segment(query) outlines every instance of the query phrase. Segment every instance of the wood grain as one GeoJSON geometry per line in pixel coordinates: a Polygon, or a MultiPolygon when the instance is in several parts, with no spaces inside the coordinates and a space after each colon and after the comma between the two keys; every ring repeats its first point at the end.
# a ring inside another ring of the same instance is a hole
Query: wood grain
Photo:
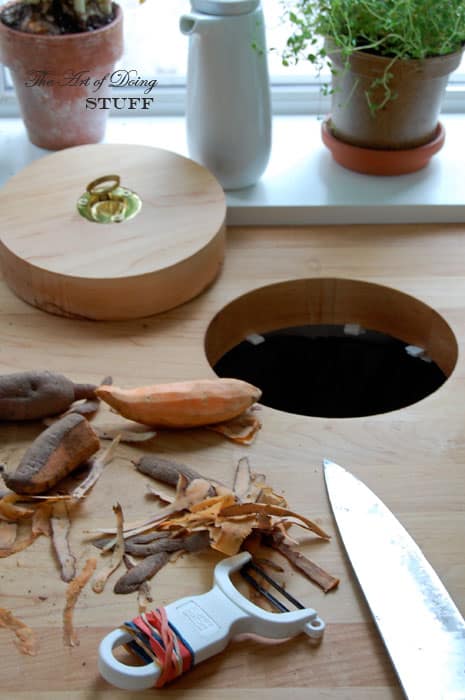
{"type": "MultiPolygon", "coordinates": [[[[339,589],[325,596],[280,559],[288,589],[306,604],[315,608],[328,625],[321,645],[313,648],[303,636],[276,646],[261,646],[255,641],[235,641],[225,653],[209,660],[161,693],[170,698],[233,700],[243,689],[254,700],[401,700],[403,695],[337,535],[324,488],[321,461],[326,456],[351,470],[381,497],[407,527],[441,577],[462,613],[465,609],[465,536],[463,498],[465,490],[465,227],[451,225],[410,226],[229,229],[224,269],[216,283],[194,300],[168,312],[142,320],[98,323],[49,315],[20,301],[5,284],[0,284],[0,372],[46,367],[66,374],[76,381],[96,382],[108,373],[122,386],[214,376],[205,353],[205,338],[211,321],[233,300],[267,285],[304,279],[351,279],[388,287],[417,300],[420,322],[425,305],[440,322],[432,328],[449,328],[452,336],[437,345],[449,358],[454,337],[459,349],[448,379],[438,391],[415,405],[386,414],[354,419],[307,418],[262,407],[263,427],[251,448],[240,447],[208,431],[161,432],[146,445],[122,446],[73,520],[71,542],[80,566],[92,551],[85,531],[113,523],[112,505],[119,500],[127,521],[138,519],[160,507],[145,495],[146,476],[137,473],[129,461],[148,451],[178,461],[230,485],[238,459],[247,454],[254,470],[265,473],[270,484],[284,494],[292,508],[314,519],[334,536],[329,544],[302,537],[302,551],[342,580],[339,589]]],[[[37,631],[40,654],[29,658],[18,653],[10,632],[0,629],[0,698],[71,700],[124,699],[129,694],[112,688],[97,675],[96,658],[98,642],[107,631],[137,614],[135,595],[117,596],[112,591],[113,580],[100,596],[86,586],[76,608],[75,619],[80,645],[70,650],[62,644],[63,585],[48,539],[41,537],[26,551],[0,561],[0,606],[6,607],[37,631]]],[[[210,587],[213,567],[220,555],[208,553],[183,557],[159,572],[152,586],[156,604],[164,604],[184,595],[201,593],[210,587]]],[[[3,425],[0,429],[0,460],[12,469],[40,427],[35,425],[3,425]]],[[[243,305],[238,323],[223,326],[216,342],[219,350],[246,320],[259,307],[243,305]]],[[[103,408],[96,421],[112,427],[119,420],[103,408]]],[[[382,299],[368,307],[371,318],[386,315],[382,299]]],[[[153,690],[137,696],[153,698],[153,690]]],[[[273,310],[265,309],[264,316],[271,318],[273,310]]]]}
{"type": "Polygon", "coordinates": [[[226,211],[224,194],[219,184],[205,168],[184,157],[156,148],[141,146],[98,144],[65,149],[33,163],[12,178],[0,192],[0,261],[6,281],[19,297],[36,306],[56,314],[101,320],[141,317],[164,311],[188,300],[202,291],[218,275],[224,255],[224,223],[226,211]],[[92,180],[116,172],[120,176],[122,185],[136,192],[142,200],[142,210],[134,218],[122,223],[101,224],[84,219],[77,210],[77,201],[92,180]]]}

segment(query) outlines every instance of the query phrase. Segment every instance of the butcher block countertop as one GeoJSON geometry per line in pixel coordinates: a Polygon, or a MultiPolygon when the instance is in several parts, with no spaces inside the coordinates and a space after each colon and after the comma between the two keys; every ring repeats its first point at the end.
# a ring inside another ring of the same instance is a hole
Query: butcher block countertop
{"type": "MultiPolygon", "coordinates": [[[[148,477],[136,472],[130,461],[147,452],[182,462],[207,476],[231,485],[238,459],[248,456],[252,470],[265,474],[270,485],[285,496],[291,509],[317,521],[333,537],[328,543],[306,535],[305,530],[294,529],[302,551],[341,580],[338,588],[326,594],[283,562],[287,587],[306,605],[316,609],[327,625],[323,640],[316,646],[304,634],[290,641],[266,646],[249,639],[232,642],[227,651],[202,663],[166,689],[139,692],[138,697],[228,700],[246,695],[251,700],[399,700],[404,697],[336,532],[324,485],[321,460],[326,457],[349,469],[378,494],[408,529],[442,579],[463,615],[465,606],[465,225],[419,225],[228,229],[224,268],[215,282],[195,300],[157,316],[132,321],[100,322],[54,316],[32,307],[15,297],[5,284],[0,285],[0,368],[3,373],[36,368],[58,371],[77,381],[99,382],[107,374],[121,387],[214,376],[206,355],[213,357],[243,330],[261,332],[294,316],[280,310],[279,290],[244,304],[234,320],[221,324],[221,310],[242,295],[282,281],[292,307],[302,302],[302,288],[294,281],[321,279],[328,294],[325,313],[315,316],[308,299],[309,318],[353,322],[380,319],[381,331],[397,326],[407,340],[424,346],[450,376],[438,391],[410,407],[370,417],[329,419],[299,416],[263,407],[259,413],[263,426],[252,446],[240,446],[210,431],[160,432],[149,443],[119,446],[117,455],[73,517],[70,539],[80,570],[88,557],[98,552],[88,541],[90,530],[114,525],[113,504],[120,502],[126,521],[135,521],[161,507],[145,494],[148,477]],[[219,313],[216,329],[231,336],[205,339],[210,322],[219,313]],[[359,296],[360,286],[343,283],[338,296],[338,279],[376,284],[359,296]]],[[[21,655],[9,630],[0,628],[0,699],[5,700],[119,700],[137,695],[115,689],[99,676],[96,650],[104,634],[138,614],[136,596],[113,594],[114,575],[100,595],[86,585],[76,605],[75,623],[80,645],[70,648],[63,644],[63,615],[66,585],[61,579],[48,537],[39,537],[27,550],[0,560],[0,604],[33,629],[39,642],[36,656],[21,655]]],[[[152,582],[154,605],[166,604],[180,597],[204,592],[211,587],[213,567],[222,557],[214,552],[182,556],[167,565],[152,582]]],[[[0,461],[11,466],[41,429],[41,425],[1,425],[0,461]]],[[[95,421],[111,426],[118,418],[102,409],[95,421]]],[[[325,308],[325,296],[319,296],[318,309],[325,308]]]]}

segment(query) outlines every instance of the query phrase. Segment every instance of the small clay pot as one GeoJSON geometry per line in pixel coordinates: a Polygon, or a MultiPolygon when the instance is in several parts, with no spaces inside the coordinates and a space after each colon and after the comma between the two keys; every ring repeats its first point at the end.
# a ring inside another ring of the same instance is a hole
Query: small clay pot
{"type": "Polygon", "coordinates": [[[450,75],[460,64],[463,50],[450,54],[423,59],[395,60],[361,51],[353,54],[350,58],[348,67],[344,65],[342,58],[331,43],[327,41],[327,47],[336,72],[332,79],[333,92],[331,110],[331,121],[332,133],[337,139],[353,145],[367,148],[407,150],[429,143],[435,138],[443,95],[450,75]],[[378,104],[382,103],[386,96],[384,87],[380,84],[373,90],[373,80],[383,80],[387,70],[392,76],[387,85],[396,98],[387,100],[382,108],[373,114],[370,109],[366,94],[371,89],[371,100],[378,104]]]}
{"type": "Polygon", "coordinates": [[[115,5],[116,17],[111,23],[99,29],[81,33],[57,35],[41,35],[23,32],[11,28],[0,22],[0,61],[9,67],[15,87],[23,119],[30,141],[40,147],[52,150],[102,141],[105,131],[108,109],[86,109],[87,97],[109,97],[108,78],[114,70],[115,63],[123,54],[123,17],[121,8],[115,5]],[[98,89],[96,82],[107,76],[102,86],[98,89]]]}
{"type": "Polygon", "coordinates": [[[428,143],[408,149],[391,149],[365,148],[347,143],[338,139],[332,131],[331,119],[322,122],[322,140],[331,152],[334,159],[337,163],[350,170],[366,174],[386,176],[401,175],[415,172],[425,167],[429,162],[433,155],[442,148],[445,138],[445,130],[441,123],[437,124],[433,138],[428,143]]]}

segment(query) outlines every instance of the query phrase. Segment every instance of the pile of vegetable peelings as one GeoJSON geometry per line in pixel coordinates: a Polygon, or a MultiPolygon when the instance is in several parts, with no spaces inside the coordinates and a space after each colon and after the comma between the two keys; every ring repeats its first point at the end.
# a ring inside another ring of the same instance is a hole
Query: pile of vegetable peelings
{"type": "MultiPolygon", "coordinates": [[[[327,592],[335,588],[339,581],[299,552],[288,530],[296,524],[326,541],[330,538],[315,522],[289,509],[285,500],[266,483],[265,475],[253,473],[247,457],[240,458],[230,486],[204,476],[187,466],[149,454],[134,461],[135,468],[152,479],[175,487],[172,499],[160,494],[154,485],[150,490],[162,503],[146,521],[126,524],[120,504],[115,505],[109,527],[97,535],[94,541],[98,555],[87,560],[80,572],[76,572],[76,559],[70,548],[68,536],[73,517],[73,511],[95,485],[106,466],[116,456],[119,442],[141,443],[154,437],[157,429],[208,428],[242,445],[250,445],[261,426],[255,405],[262,395],[259,389],[241,380],[222,378],[181,382],[123,389],[113,385],[111,378],[105,378],[100,386],[74,383],[62,375],[45,371],[31,371],[0,376],[0,421],[43,421],[44,429],[25,452],[15,470],[3,467],[3,480],[8,490],[0,492],[0,559],[25,550],[40,536],[50,537],[62,578],[67,584],[63,617],[63,638],[66,645],[73,646],[80,643],[73,625],[73,611],[81,591],[88,581],[96,593],[102,592],[108,580],[120,567],[124,570],[112,588],[118,594],[137,592],[139,612],[145,611],[152,601],[149,582],[164,565],[180,554],[213,549],[229,557],[245,549],[256,555],[260,551],[262,565],[276,568],[276,564],[263,557],[263,548],[278,551],[300,572],[327,592]],[[91,424],[102,400],[121,416],[141,425],[139,431],[120,430],[116,435],[105,433],[91,424]],[[68,489],[66,477],[85,464],[88,474],[76,485],[68,489]],[[109,446],[101,447],[109,439],[109,446]]],[[[34,631],[10,610],[0,607],[0,627],[8,627],[16,636],[15,642],[22,653],[33,655],[38,652],[34,631]]]]}

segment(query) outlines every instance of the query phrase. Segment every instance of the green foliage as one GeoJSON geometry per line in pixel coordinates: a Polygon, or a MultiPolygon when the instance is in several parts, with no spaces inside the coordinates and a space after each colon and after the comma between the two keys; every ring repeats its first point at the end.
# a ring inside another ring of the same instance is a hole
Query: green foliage
{"type": "MultiPolygon", "coordinates": [[[[318,68],[328,67],[333,74],[337,72],[320,38],[328,39],[332,47],[331,51],[339,52],[344,66],[348,67],[350,57],[354,52],[365,51],[392,59],[384,75],[374,81],[366,97],[373,114],[396,96],[390,89],[389,82],[392,77],[391,68],[398,59],[421,59],[449,54],[461,49],[465,43],[465,0],[284,0],[285,17],[292,27],[292,33],[289,37],[283,55],[283,64],[287,65],[306,59],[318,68]],[[382,84],[384,88],[384,98],[378,105],[371,100],[371,93],[382,84]]],[[[326,85],[323,90],[327,94],[332,90],[326,85]]]]}
{"type": "Polygon", "coordinates": [[[304,59],[321,66],[327,62],[326,49],[318,49],[318,37],[329,37],[345,58],[349,57],[354,51],[365,50],[389,57],[419,59],[451,53],[461,48],[465,42],[465,0],[287,0],[285,13],[294,30],[288,40],[284,58],[284,63],[304,59]]]}

